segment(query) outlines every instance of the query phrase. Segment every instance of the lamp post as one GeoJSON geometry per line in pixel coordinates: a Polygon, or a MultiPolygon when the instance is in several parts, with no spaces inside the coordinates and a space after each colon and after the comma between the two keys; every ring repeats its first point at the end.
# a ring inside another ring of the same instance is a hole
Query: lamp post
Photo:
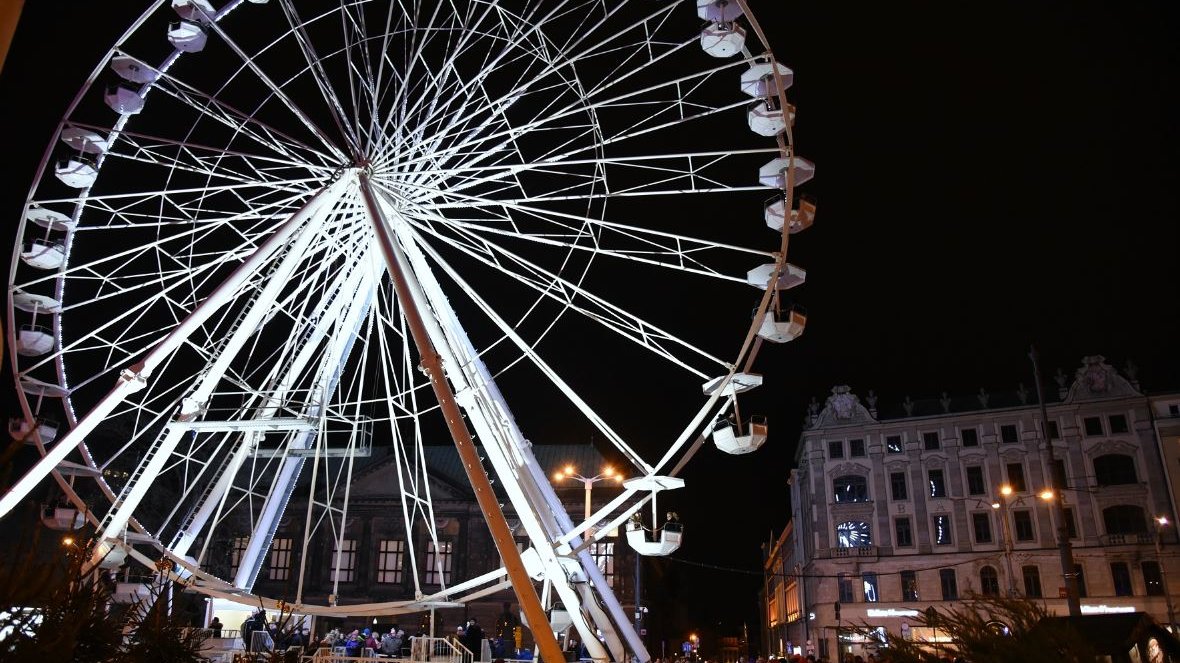
{"type": "Polygon", "coordinates": [[[1008,594],[1010,598],[1016,596],[1015,583],[1012,564],[1012,552],[1013,546],[1009,520],[1009,505],[1008,500],[1014,491],[1010,484],[1001,484],[999,488],[1000,499],[990,505],[994,509],[999,510],[1002,523],[1002,533],[1004,541],[1005,559],[1008,581],[1008,594]]]}
{"type": "Polygon", "coordinates": [[[585,494],[584,507],[584,519],[589,520],[591,516],[591,500],[593,485],[599,481],[612,480],[622,484],[623,478],[622,474],[616,472],[609,466],[603,468],[601,473],[592,477],[586,477],[578,473],[573,465],[569,465],[555,473],[554,478],[558,482],[568,479],[573,479],[583,482],[585,494]]]}
{"type": "Polygon", "coordinates": [[[1161,542],[1162,528],[1170,524],[1166,516],[1160,516],[1155,518],[1156,528],[1154,539],[1157,559],[1157,563],[1160,569],[1162,588],[1165,598],[1168,617],[1168,624],[1174,635],[1176,632],[1175,615],[1173,602],[1168,586],[1167,575],[1162,557],[1161,542]]]}

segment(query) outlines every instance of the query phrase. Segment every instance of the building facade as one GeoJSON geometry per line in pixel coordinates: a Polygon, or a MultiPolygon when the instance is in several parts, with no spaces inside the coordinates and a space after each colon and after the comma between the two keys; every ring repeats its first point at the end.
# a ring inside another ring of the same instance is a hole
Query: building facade
{"type": "Polygon", "coordinates": [[[876,647],[872,639],[846,629],[850,625],[882,629],[914,639],[938,641],[940,634],[913,624],[920,610],[950,607],[971,594],[1024,596],[1041,601],[1050,611],[1066,615],[1065,580],[1057,546],[1056,517],[1049,500],[1062,500],[1073,554],[1083,613],[1146,611],[1162,624],[1170,622],[1168,593],[1179,586],[1173,492],[1163,460],[1169,453],[1180,459],[1180,431],[1158,414],[1179,398],[1146,397],[1132,378],[1122,376],[1100,357],[1087,357],[1071,379],[1058,372],[1057,388],[1046,394],[1049,446],[1044,443],[1036,395],[1023,387],[1010,397],[981,392],[972,398],[915,402],[907,398],[900,413],[881,413],[871,391],[863,403],[847,386],[835,387],[823,406],[812,404],[791,475],[792,525],[766,560],[782,571],[797,566],[799,611],[770,610],[771,601],[789,605],[779,592],[767,590],[770,632],[780,620],[783,639],[798,631],[820,656],[830,656],[835,649],[857,653],[876,647]],[[1042,496],[1052,473],[1061,491],[1042,496]],[[1165,430],[1173,446],[1164,454],[1159,441],[1165,430]]]}
{"type": "MultiPolygon", "coordinates": [[[[347,514],[339,541],[330,527],[320,526],[304,560],[300,556],[307,500],[296,492],[273,539],[255,585],[256,593],[294,601],[300,581],[305,602],[352,604],[406,600],[435,593],[499,568],[503,564],[454,446],[425,446],[435,524],[439,532],[437,547],[423,526],[407,532],[396,477],[390,474],[393,459],[377,453],[354,471],[347,514]],[[416,559],[410,559],[410,550],[417,551],[416,559]],[[415,574],[423,584],[415,586],[415,574]]],[[[440,607],[434,614],[435,634],[445,635],[472,618],[476,618],[489,638],[520,622],[520,609],[514,593],[509,589],[488,594],[459,607],[440,607]]],[[[592,545],[591,552],[627,614],[634,611],[634,551],[616,534],[592,545]]],[[[591,445],[537,445],[531,450],[548,474],[570,465],[593,474],[603,467],[605,460],[591,445]]],[[[575,522],[582,521],[584,504],[583,483],[576,481],[555,482],[555,489],[575,522]]],[[[225,540],[218,563],[225,574],[232,578],[238,556],[235,546],[245,547],[245,536],[225,540]]],[[[431,623],[428,613],[383,618],[381,625],[395,622],[410,633],[431,623]]],[[[605,481],[592,488],[593,508],[598,509],[621,492],[618,483],[605,481]]],[[[501,495],[505,516],[510,525],[519,525],[510,501],[501,495]]],[[[524,531],[518,527],[517,546],[522,551],[530,545],[524,531]]],[[[526,631],[523,645],[531,646],[532,638],[526,631]]]]}

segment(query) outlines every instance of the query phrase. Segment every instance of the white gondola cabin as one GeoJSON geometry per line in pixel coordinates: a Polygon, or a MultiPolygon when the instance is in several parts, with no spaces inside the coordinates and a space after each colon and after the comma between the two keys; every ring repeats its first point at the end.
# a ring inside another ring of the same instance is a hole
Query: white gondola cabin
{"type": "Polygon", "coordinates": [[[777,97],[770,97],[765,100],[756,102],[750,105],[747,111],[748,126],[752,132],[765,137],[773,137],[784,131],[788,123],[792,119],[787,112],[780,108],[777,97]]]}
{"type": "Polygon", "coordinates": [[[789,89],[793,83],[793,71],[780,63],[755,63],[741,75],[741,90],[749,96],[760,99],[778,96],[780,91],[777,81],[782,80],[782,90],[789,89]]]}
{"type": "Polygon", "coordinates": [[[60,134],[60,140],[75,150],[83,153],[95,155],[105,153],[109,146],[108,138],[94,131],[74,126],[66,126],[60,134]]]}
{"type": "Polygon", "coordinates": [[[144,105],[144,100],[140,95],[139,90],[122,84],[108,86],[104,96],[104,100],[107,106],[120,115],[130,115],[139,113],[144,105]]]}
{"type": "MultiPolygon", "coordinates": [[[[781,157],[764,164],[759,170],[759,182],[765,186],[785,190],[787,185],[787,175],[791,160],[789,157],[781,157]]],[[[805,183],[814,177],[815,167],[813,163],[800,157],[795,157],[794,162],[795,173],[793,182],[796,187],[805,183]]]]}
{"type": "Polygon", "coordinates": [[[43,444],[47,445],[56,439],[58,432],[58,424],[51,420],[40,417],[35,418],[32,423],[22,417],[14,417],[9,419],[9,429],[10,437],[16,441],[21,441],[27,444],[34,444],[32,433],[34,429],[43,444]]]}
{"type": "Polygon", "coordinates": [[[23,263],[35,268],[45,270],[57,270],[65,263],[65,246],[59,242],[37,239],[23,243],[20,257],[23,263]]]}
{"type": "Polygon", "coordinates": [[[183,20],[171,24],[167,34],[169,42],[178,50],[188,53],[200,52],[206,46],[207,36],[205,30],[199,23],[183,20]]]}
{"type": "Polygon", "coordinates": [[[46,382],[27,376],[21,376],[19,381],[22,391],[31,396],[35,396],[53,398],[61,398],[68,395],[68,390],[59,385],[46,382]]]}
{"type": "MultiPolygon", "coordinates": [[[[798,208],[790,211],[788,230],[789,234],[795,234],[813,226],[816,210],[816,202],[808,196],[800,196],[798,208]]],[[[784,223],[788,218],[786,214],[786,202],[784,196],[780,195],[766,202],[764,209],[766,225],[777,232],[781,232],[784,223]]]]}
{"type": "Polygon", "coordinates": [[[759,328],[758,336],[771,342],[778,343],[784,343],[794,340],[803,334],[806,323],[806,311],[800,306],[793,306],[779,314],[774,311],[768,311],[759,328]]]}
{"type": "Polygon", "coordinates": [[[136,58],[128,55],[118,55],[111,59],[110,68],[124,80],[132,83],[145,84],[153,82],[161,75],[159,71],[136,58]]]}
{"type": "Polygon", "coordinates": [[[750,418],[741,428],[735,422],[729,419],[719,419],[714,425],[712,432],[713,442],[719,450],[729,454],[738,455],[753,452],[762,446],[767,438],[768,429],[765,417],[758,416],[750,418]]]}
{"type": "Polygon", "coordinates": [[[50,296],[28,293],[18,289],[13,292],[11,301],[13,306],[20,310],[32,313],[59,313],[61,310],[61,303],[50,296]]]}
{"type": "MultiPolygon", "coordinates": [[[[723,395],[731,395],[748,391],[762,385],[763,377],[759,374],[738,372],[733,374],[728,383],[724,384],[723,395]]],[[[711,396],[721,390],[727,376],[721,376],[710,380],[701,387],[704,395],[711,396]]]]}
{"type": "Polygon", "coordinates": [[[25,216],[26,220],[46,229],[56,231],[68,231],[76,227],[76,222],[70,217],[63,213],[45,208],[35,206],[28,208],[25,216]]]}
{"type": "Polygon", "coordinates": [[[728,58],[736,55],[741,52],[746,40],[746,30],[733,21],[728,23],[712,23],[701,32],[700,41],[702,49],[706,54],[718,58],[728,58]]]}
{"type": "Polygon", "coordinates": [[[32,357],[46,354],[54,348],[55,340],[51,330],[41,326],[25,324],[19,329],[16,340],[16,350],[19,355],[32,357]]]}
{"type": "Polygon", "coordinates": [[[98,168],[91,159],[78,154],[58,161],[55,167],[55,174],[58,180],[71,188],[82,189],[90,187],[98,177],[98,168]]]}
{"type": "Polygon", "coordinates": [[[638,512],[632,515],[626,526],[626,536],[628,543],[638,554],[646,556],[662,556],[667,555],[679,548],[683,537],[683,528],[673,514],[669,514],[669,520],[661,527],[656,527],[658,509],[657,500],[658,492],[665,490],[684,487],[684,480],[677,477],[668,476],[648,475],[625,480],[624,486],[631,490],[647,490],[652,492],[651,502],[652,526],[650,532],[643,524],[642,517],[638,512]]]}
{"type": "Polygon", "coordinates": [[[702,20],[725,23],[731,22],[742,16],[744,12],[740,4],[735,0],[697,0],[697,7],[698,15],[702,20]]]}
{"type": "Polygon", "coordinates": [[[750,270],[747,274],[747,280],[750,285],[764,290],[770,285],[780,291],[791,289],[805,282],[806,278],[806,270],[789,263],[785,264],[775,283],[771,284],[770,280],[776,267],[775,263],[768,263],[750,270]]]}
{"type": "Polygon", "coordinates": [[[42,513],[42,522],[51,529],[59,531],[70,531],[80,529],[85,523],[85,515],[68,502],[56,504],[44,505],[42,513]]]}
{"type": "Polygon", "coordinates": [[[194,22],[207,22],[214,17],[215,11],[209,0],[172,0],[171,4],[173,9],[181,19],[194,22]]]}

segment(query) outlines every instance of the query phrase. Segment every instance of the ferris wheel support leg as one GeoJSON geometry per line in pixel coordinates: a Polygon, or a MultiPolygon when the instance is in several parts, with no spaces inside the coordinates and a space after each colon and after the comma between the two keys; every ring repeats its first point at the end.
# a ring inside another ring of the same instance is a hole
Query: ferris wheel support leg
{"type": "Polygon", "coordinates": [[[143,389],[151,372],[189,338],[191,334],[225,305],[254,273],[299,231],[310,217],[330,200],[339,197],[343,186],[339,180],[317,193],[298,211],[277,229],[201,303],[175,328],[138,363],[127,368],[121,373],[114,389],[104,397],[58,441],[50,451],[18,480],[0,499],[0,518],[6,515],[73,451],[94,428],[109,415],[130,395],[143,389]]]}
{"type": "Polygon", "coordinates": [[[382,250],[407,323],[432,386],[479,504],[486,518],[492,537],[503,560],[514,590],[528,621],[545,663],[563,663],[564,657],[555,637],[529,574],[525,568],[516,544],[479,457],[470,433],[445,375],[441,358],[428,333],[416,303],[418,299],[411,292],[412,273],[404,267],[405,259],[378,206],[366,175],[358,171],[357,178],[359,188],[382,250]]]}

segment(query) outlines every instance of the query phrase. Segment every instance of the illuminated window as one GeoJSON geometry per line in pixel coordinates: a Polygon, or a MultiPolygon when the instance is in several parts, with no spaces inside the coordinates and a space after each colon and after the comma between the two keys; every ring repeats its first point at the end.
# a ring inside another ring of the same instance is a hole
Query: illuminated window
{"type": "Polygon", "coordinates": [[[272,540],[269,559],[268,580],[287,580],[290,576],[292,559],[293,539],[287,538],[276,538],[272,540]]]}
{"type": "Polygon", "coordinates": [[[796,579],[792,578],[787,581],[785,589],[785,618],[787,622],[793,622],[798,620],[802,617],[798,583],[796,579]]]}
{"type": "Polygon", "coordinates": [[[597,542],[590,545],[589,551],[597,566],[606,579],[608,586],[613,587],[614,585],[615,575],[614,542],[597,542]]]}
{"type": "Polygon", "coordinates": [[[379,544],[377,578],[377,583],[402,583],[405,558],[405,542],[401,540],[381,540],[379,544]]]}
{"type": "Polygon", "coordinates": [[[357,554],[357,539],[344,539],[335,542],[330,569],[330,577],[333,582],[353,582],[355,578],[355,570],[357,554]]]}
{"type": "Polygon", "coordinates": [[[941,469],[930,469],[928,473],[929,491],[930,497],[937,498],[946,497],[946,484],[944,474],[941,469]]]}
{"type": "Polygon", "coordinates": [[[835,478],[833,482],[835,503],[864,502],[869,501],[869,494],[867,480],[864,476],[848,475],[835,478]]]}
{"type": "Polygon", "coordinates": [[[903,444],[902,437],[898,435],[886,436],[886,447],[887,453],[903,453],[904,449],[903,444]]]}
{"type": "Polygon", "coordinates": [[[862,581],[864,593],[864,598],[865,602],[878,602],[880,599],[878,591],[878,574],[870,572],[866,572],[862,574],[862,581]]]}
{"type": "Polygon", "coordinates": [[[935,545],[949,545],[953,543],[953,538],[951,526],[951,519],[949,515],[935,515],[932,519],[934,539],[935,545]]]}
{"type": "Polygon", "coordinates": [[[432,541],[427,542],[425,583],[431,585],[450,584],[453,556],[453,541],[440,541],[436,544],[432,541]]]}
{"type": "Polygon", "coordinates": [[[1161,571],[1159,563],[1154,561],[1143,561],[1141,564],[1141,569],[1145,584],[1146,592],[1147,596],[1163,596],[1164,592],[1161,571]]]}

